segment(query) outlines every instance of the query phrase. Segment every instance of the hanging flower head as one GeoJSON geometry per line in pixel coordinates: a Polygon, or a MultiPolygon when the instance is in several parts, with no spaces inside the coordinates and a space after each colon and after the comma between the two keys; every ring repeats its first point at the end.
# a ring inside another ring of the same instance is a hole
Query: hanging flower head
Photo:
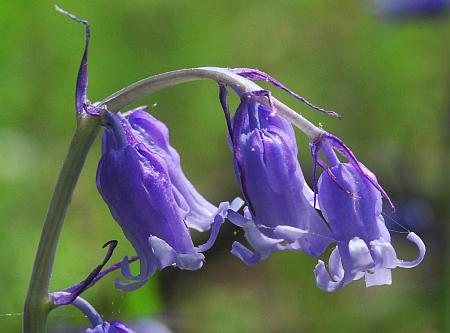
{"type": "Polygon", "coordinates": [[[359,162],[350,150],[338,139],[326,133],[312,145],[313,156],[325,170],[320,177],[318,183],[318,200],[323,215],[330,226],[336,245],[330,256],[328,263],[328,272],[324,262],[320,259],[314,271],[318,287],[327,291],[334,291],[348,284],[352,281],[364,277],[367,287],[376,285],[391,284],[391,269],[397,267],[414,267],[421,262],[425,254],[425,246],[419,237],[411,231],[406,238],[418,246],[419,254],[416,260],[410,261],[398,260],[395,250],[391,244],[390,234],[385,225],[382,213],[382,194],[389,198],[378,183],[375,175],[359,162]],[[321,148],[331,167],[328,167],[318,156],[318,152],[321,148]],[[348,159],[349,163],[341,163],[333,149],[335,149],[348,159]]]}
{"type": "Polygon", "coordinates": [[[85,333],[136,333],[124,323],[119,321],[114,321],[110,323],[104,322],[98,325],[93,328],[89,328],[82,332],[85,333]]]}
{"type": "MultiPolygon", "coordinates": [[[[234,223],[244,229],[246,239],[253,248],[254,253],[237,241],[233,245],[232,253],[248,264],[254,264],[258,261],[267,258],[272,252],[282,250],[299,250],[313,256],[319,256],[331,241],[331,235],[326,225],[312,205],[313,195],[305,181],[297,157],[297,148],[294,130],[288,121],[276,115],[270,107],[270,97],[267,90],[241,94],[241,102],[230,124],[230,139],[234,157],[235,173],[248,204],[243,217],[230,211],[228,218],[234,223]],[[265,98],[268,103],[261,103],[265,98]]],[[[225,111],[228,115],[228,109],[222,97],[225,111]]]]}
{"type": "MultiPolygon", "coordinates": [[[[134,137],[154,153],[157,154],[163,158],[168,167],[168,172],[172,183],[174,196],[178,205],[180,212],[188,227],[201,231],[205,231],[209,229],[219,209],[209,202],[197,191],[184,174],[181,167],[180,157],[176,150],[169,144],[169,131],[166,125],[145,111],[145,107],[140,107],[128,113],[128,122],[134,137]]],[[[110,144],[106,135],[103,141],[104,146],[110,144]]]]}
{"type": "MultiPolygon", "coordinates": [[[[239,208],[240,203],[237,199],[232,205],[222,203],[214,216],[211,235],[207,243],[199,247],[194,246],[187,225],[183,219],[190,214],[190,202],[198,203],[200,196],[183,175],[175,152],[170,149],[167,132],[156,119],[144,116],[141,112],[131,117],[130,121],[121,116],[106,112],[108,126],[103,138],[103,156],[99,164],[97,175],[97,187],[110,209],[113,216],[123,229],[125,235],[133,245],[140,259],[140,274],[135,277],[129,270],[128,259],[123,261],[122,272],[126,278],[137,281],[130,283],[118,281],[117,286],[122,289],[129,290],[139,287],[152,275],[155,270],[174,265],[182,269],[195,270],[201,268],[204,256],[201,252],[210,248],[214,242],[226,213],[229,208],[239,208]]],[[[197,223],[205,229],[210,225],[197,223]]],[[[204,210],[211,209],[211,205],[204,210]]]]}

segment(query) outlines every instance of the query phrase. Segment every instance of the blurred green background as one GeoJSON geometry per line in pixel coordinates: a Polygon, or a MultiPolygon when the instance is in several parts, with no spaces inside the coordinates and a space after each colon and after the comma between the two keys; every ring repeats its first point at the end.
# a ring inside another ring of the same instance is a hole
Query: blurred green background
{"type": "MultiPolygon", "coordinates": [[[[179,0],[157,1],[60,1],[57,5],[91,22],[92,36],[89,63],[89,94],[91,101],[99,100],[130,83],[156,73],[175,69],[200,66],[253,67],[266,71],[300,94],[321,106],[338,111],[344,118],[340,121],[318,114],[277,90],[274,94],[307,117],[343,139],[367,166],[373,170],[398,206],[397,221],[409,226],[422,236],[428,247],[426,260],[414,270],[397,269],[393,271],[393,285],[366,289],[360,280],[331,295],[317,289],[312,271],[317,261],[300,253],[276,253],[256,267],[246,267],[229,253],[235,230],[229,226],[224,230],[202,269],[196,273],[169,269],[157,275],[144,287],[134,293],[123,293],[113,289],[114,273],[84,295],[108,319],[159,318],[177,332],[406,332],[449,332],[450,263],[448,244],[449,203],[450,41],[450,19],[423,21],[389,22],[371,14],[366,2],[354,0],[243,1],[179,0]]],[[[0,325],[2,332],[20,332],[21,312],[42,223],[57,175],[75,126],[74,93],[76,76],[84,43],[84,29],[53,10],[53,1],[19,1],[0,2],[0,22],[2,41],[0,53],[1,92],[0,135],[0,325]]],[[[180,152],[185,172],[200,191],[215,204],[239,195],[225,138],[226,128],[218,100],[217,84],[205,81],[186,84],[159,93],[142,100],[140,104],[157,104],[152,112],[170,127],[172,144],[180,152]]],[[[105,254],[100,245],[110,239],[119,239],[119,246],[112,260],[134,254],[95,188],[95,173],[100,154],[98,140],[90,154],[74,196],[60,242],[52,284],[54,291],[81,281],[105,254]]],[[[50,327],[55,330],[63,324],[86,327],[88,322],[76,311],[67,307],[51,313],[50,327]]],[[[311,163],[306,140],[299,134],[299,154],[306,177],[311,181],[311,163]]],[[[400,234],[394,240],[399,256],[409,258],[416,256],[415,249],[400,234]]]]}

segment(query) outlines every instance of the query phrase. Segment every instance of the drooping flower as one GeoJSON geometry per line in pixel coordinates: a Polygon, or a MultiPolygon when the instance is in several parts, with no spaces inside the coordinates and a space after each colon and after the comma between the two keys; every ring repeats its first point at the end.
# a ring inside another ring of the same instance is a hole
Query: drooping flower
{"type": "Polygon", "coordinates": [[[119,321],[114,321],[110,323],[104,322],[98,325],[93,328],[89,328],[83,331],[82,333],[135,333],[135,331],[133,330],[124,323],[119,321]]]}
{"type": "MultiPolygon", "coordinates": [[[[219,209],[213,205],[202,196],[198,192],[189,181],[184,174],[181,168],[180,157],[176,150],[169,144],[169,131],[165,124],[143,110],[143,108],[140,108],[135,111],[130,113],[128,120],[132,131],[137,140],[146,145],[148,149],[162,157],[168,166],[169,176],[172,182],[174,195],[182,214],[182,217],[190,228],[194,228],[200,231],[205,231],[209,229],[219,209]]],[[[104,144],[108,145],[108,139],[105,137],[104,144]]]]}
{"type": "MultiPolygon", "coordinates": [[[[241,201],[235,200],[232,204],[222,203],[214,216],[210,238],[205,244],[195,248],[183,217],[190,214],[189,199],[185,199],[185,204],[179,204],[185,195],[196,196],[192,186],[184,177],[179,166],[179,160],[174,159],[177,155],[167,153],[168,137],[158,132],[157,121],[139,114],[133,117],[131,122],[122,116],[107,112],[108,127],[104,134],[103,153],[97,172],[97,186],[103,198],[107,203],[114,218],[122,228],[125,235],[134,247],[140,259],[140,273],[137,277],[130,272],[128,259],[123,261],[122,270],[123,275],[134,282],[117,281],[118,289],[131,290],[140,286],[157,270],[169,266],[176,266],[181,269],[195,270],[201,268],[205,256],[201,253],[212,246],[228,209],[238,209],[241,201]],[[150,129],[154,133],[146,133],[150,129]]],[[[206,223],[198,225],[206,229],[206,223]]]]}
{"type": "Polygon", "coordinates": [[[407,235],[407,239],[415,244],[420,251],[417,259],[410,261],[399,260],[391,243],[391,238],[382,215],[382,193],[387,196],[378,183],[374,174],[358,161],[347,147],[338,139],[326,133],[311,147],[317,160],[318,150],[322,149],[331,167],[326,166],[323,161],[319,162],[325,170],[320,177],[318,183],[318,200],[323,215],[330,226],[336,245],[330,256],[328,263],[328,271],[324,262],[320,259],[314,271],[318,287],[329,292],[334,291],[348,284],[352,281],[364,277],[367,287],[378,285],[391,284],[391,269],[398,267],[414,267],[421,262],[425,254],[425,246],[420,238],[412,232],[407,235]],[[349,163],[341,163],[332,148],[336,149],[349,159],[349,163]]]}
{"type": "MultiPolygon", "coordinates": [[[[232,253],[248,264],[253,264],[268,257],[272,252],[282,250],[299,250],[313,256],[319,256],[331,242],[331,235],[326,225],[312,205],[313,199],[312,191],[306,183],[297,156],[297,148],[294,130],[288,121],[274,114],[272,110],[260,101],[265,98],[271,99],[266,91],[241,94],[241,102],[230,124],[230,139],[234,157],[235,172],[248,204],[243,217],[231,211],[227,217],[235,224],[243,228],[248,242],[253,248],[253,252],[237,241],[233,245],[232,253]]],[[[222,100],[226,114],[228,113],[226,103],[222,100]]]]}
{"type": "Polygon", "coordinates": [[[381,15],[388,18],[393,19],[432,18],[436,18],[444,15],[450,13],[450,0],[378,0],[378,9],[381,15]]]}

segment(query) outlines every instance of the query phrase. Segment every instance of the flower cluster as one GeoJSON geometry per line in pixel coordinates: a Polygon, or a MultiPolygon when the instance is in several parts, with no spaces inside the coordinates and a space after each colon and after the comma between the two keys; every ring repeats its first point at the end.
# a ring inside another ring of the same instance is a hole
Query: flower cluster
{"type": "Polygon", "coordinates": [[[320,112],[339,118],[337,113],[317,107],[270,76],[258,70],[244,68],[230,69],[206,69],[232,78],[229,83],[218,79],[220,90],[220,101],[225,114],[229,146],[232,153],[235,175],[245,200],[238,198],[215,205],[203,197],[188,180],[183,171],[179,154],[170,144],[168,127],[141,107],[122,113],[109,111],[106,105],[90,103],[87,97],[87,58],[90,31],[88,23],[61,10],[64,14],[86,26],[86,44],[78,76],[76,94],[77,117],[97,118],[106,129],[102,139],[102,156],[98,166],[96,181],[98,189],[113,216],[136,251],[136,255],[101,271],[117,245],[116,241],[108,241],[109,249],[104,261],[82,282],[52,295],[53,305],[75,304],[90,318],[93,325],[86,333],[133,332],[122,322],[105,322],[79,295],[111,271],[120,269],[125,280],[116,280],[117,288],[128,291],[139,288],[157,271],[172,266],[187,270],[197,270],[202,267],[205,257],[204,253],[213,246],[222,225],[226,219],[243,230],[247,244],[233,242],[231,253],[248,265],[255,265],[277,251],[298,251],[319,259],[314,271],[317,287],[330,293],[364,276],[366,286],[391,284],[391,270],[397,267],[414,267],[424,259],[425,245],[415,233],[409,232],[406,238],[417,246],[419,254],[415,260],[407,261],[398,259],[382,215],[382,198],[393,204],[373,173],[360,162],[353,153],[340,139],[308,122],[298,114],[282,113],[286,106],[272,97],[270,92],[259,87],[252,81],[264,80],[285,91],[305,104],[320,112]],[[312,170],[314,182],[312,188],[307,184],[300,165],[293,122],[310,138],[310,149],[314,163],[312,170]],[[240,103],[232,117],[228,104],[228,88],[237,93],[240,103]],[[203,245],[195,245],[189,229],[209,233],[209,238],[203,245]],[[137,260],[140,264],[139,274],[132,274],[129,263],[137,260]],[[332,251],[326,264],[322,259],[327,249],[332,251]],[[316,183],[317,165],[323,170],[316,183]],[[242,214],[238,212],[245,203],[242,214]]]}
{"type": "Polygon", "coordinates": [[[134,282],[118,282],[118,287],[129,291],[143,284],[154,271],[169,266],[176,266],[182,269],[195,270],[201,268],[204,258],[203,252],[211,247],[225,218],[242,229],[252,250],[237,241],[233,243],[231,252],[249,266],[267,258],[275,251],[290,250],[303,252],[314,257],[320,257],[330,245],[335,244],[327,264],[320,259],[314,271],[318,288],[328,291],[333,291],[364,276],[367,286],[391,284],[391,269],[398,267],[414,267],[422,261],[425,253],[425,246],[418,236],[411,232],[406,238],[417,245],[419,256],[411,262],[398,259],[382,216],[382,196],[392,203],[372,172],[365,167],[342,141],[323,130],[311,144],[315,175],[316,164],[324,170],[313,190],[306,183],[297,156],[298,151],[294,130],[290,122],[278,115],[267,90],[240,92],[235,86],[241,101],[232,118],[229,112],[226,87],[221,86],[221,102],[226,116],[229,133],[228,141],[233,155],[235,173],[247,205],[242,216],[238,211],[243,202],[238,198],[231,203],[225,202],[215,207],[198,193],[182,172],[179,156],[169,143],[168,131],[164,124],[140,108],[131,111],[124,115],[105,112],[104,117],[107,128],[103,137],[103,155],[97,172],[97,185],[113,216],[135,248],[141,264],[141,273],[137,276],[131,275],[127,259],[122,266],[123,275],[134,282]],[[195,247],[189,233],[189,228],[205,231],[212,228],[210,239],[203,245],[195,247]],[[345,163],[341,162],[336,152],[346,159],[345,163]],[[320,151],[325,157],[324,161],[320,156],[320,151]]]}
{"type": "MultiPolygon", "coordinates": [[[[313,191],[306,183],[297,158],[297,147],[293,129],[289,122],[277,115],[277,110],[272,106],[270,96],[266,90],[240,94],[240,104],[229,124],[230,144],[233,152],[235,172],[248,205],[244,210],[244,216],[229,211],[228,219],[243,229],[247,240],[253,251],[238,242],[233,243],[232,253],[247,264],[252,265],[268,257],[273,251],[288,250],[300,251],[318,258],[331,243],[335,245],[327,265],[320,259],[314,271],[318,288],[328,291],[334,291],[352,281],[365,277],[366,286],[391,284],[391,269],[398,267],[414,267],[422,261],[425,253],[425,246],[419,237],[411,231],[406,238],[415,244],[420,252],[415,261],[398,260],[382,215],[382,196],[392,204],[387,194],[378,183],[373,173],[364,166],[341,140],[324,131],[311,143],[311,150],[314,161],[314,176],[317,164],[324,170],[313,191]],[[346,159],[348,163],[341,163],[336,152],[346,159]],[[321,150],[326,157],[326,161],[319,157],[321,150]],[[319,208],[324,218],[319,215],[319,208]]],[[[226,103],[222,102],[226,114],[230,114],[226,103]]]]}

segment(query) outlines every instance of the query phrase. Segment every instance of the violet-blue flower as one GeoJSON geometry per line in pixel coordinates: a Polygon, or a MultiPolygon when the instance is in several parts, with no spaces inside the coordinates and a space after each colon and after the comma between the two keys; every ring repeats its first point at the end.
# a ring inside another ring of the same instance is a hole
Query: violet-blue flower
{"type": "Polygon", "coordinates": [[[367,287],[386,284],[391,284],[391,269],[398,267],[414,267],[421,262],[425,254],[425,246],[420,238],[412,232],[407,235],[407,239],[415,244],[420,252],[416,260],[410,261],[399,260],[391,243],[391,237],[385,225],[382,213],[382,194],[386,193],[381,189],[374,174],[358,161],[347,147],[338,139],[328,134],[324,134],[312,147],[315,158],[318,158],[318,150],[322,149],[331,167],[325,166],[324,161],[320,162],[326,171],[320,176],[318,183],[318,200],[323,215],[330,226],[336,245],[330,256],[328,263],[328,271],[324,262],[320,259],[314,271],[318,287],[329,292],[334,291],[348,284],[352,281],[364,277],[367,287]],[[340,152],[349,159],[349,163],[342,163],[335,154],[334,149],[340,152]]]}
{"type": "MultiPolygon", "coordinates": [[[[130,112],[128,119],[132,131],[137,140],[145,144],[148,149],[162,157],[168,166],[169,176],[172,182],[174,195],[183,217],[188,227],[203,231],[208,230],[213,222],[218,212],[218,208],[209,202],[201,195],[198,192],[186,177],[181,168],[180,157],[176,150],[169,144],[169,131],[166,125],[148,113],[144,111],[144,107],[130,112]]],[[[102,143],[107,144],[109,139],[105,139],[102,143]]]]}
{"type": "Polygon", "coordinates": [[[114,321],[110,323],[104,322],[98,325],[93,328],[89,328],[83,331],[82,333],[135,333],[135,331],[134,331],[124,323],[119,321],[114,321]]]}
{"type": "Polygon", "coordinates": [[[204,256],[201,252],[205,251],[212,246],[228,209],[236,209],[240,207],[239,200],[235,200],[232,204],[222,203],[214,217],[210,239],[203,245],[195,248],[183,216],[189,215],[189,207],[180,205],[183,193],[193,194],[192,185],[180,176],[181,170],[169,170],[179,168],[179,160],[173,160],[173,155],[169,155],[165,149],[168,145],[168,137],[160,134],[156,119],[151,127],[147,121],[152,119],[139,114],[129,121],[122,116],[106,112],[106,117],[109,124],[103,138],[103,154],[97,173],[97,188],[108,205],[113,216],[122,228],[125,235],[134,247],[140,259],[140,273],[136,276],[130,272],[128,259],[123,260],[122,271],[123,275],[134,282],[117,281],[118,289],[131,290],[140,286],[157,270],[169,266],[176,266],[181,269],[195,270],[202,267],[204,256]],[[170,176],[175,173],[174,182],[170,176]]]}
{"type": "Polygon", "coordinates": [[[450,0],[379,0],[378,5],[381,15],[393,19],[423,18],[435,18],[450,13],[450,0]]]}
{"type": "Polygon", "coordinates": [[[319,256],[331,241],[331,235],[325,223],[314,208],[312,191],[306,183],[297,156],[297,147],[294,130],[288,121],[274,114],[273,110],[261,103],[262,98],[270,100],[267,90],[241,94],[241,102],[230,124],[230,139],[234,155],[235,172],[248,204],[243,217],[231,211],[228,216],[231,221],[244,229],[247,241],[254,248],[253,252],[237,241],[233,245],[232,253],[248,264],[253,264],[268,257],[272,252],[282,250],[299,250],[313,256],[319,256]]]}

